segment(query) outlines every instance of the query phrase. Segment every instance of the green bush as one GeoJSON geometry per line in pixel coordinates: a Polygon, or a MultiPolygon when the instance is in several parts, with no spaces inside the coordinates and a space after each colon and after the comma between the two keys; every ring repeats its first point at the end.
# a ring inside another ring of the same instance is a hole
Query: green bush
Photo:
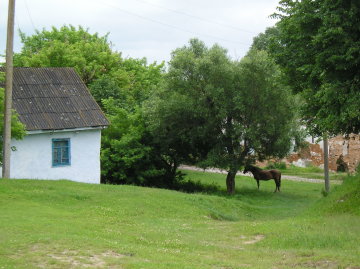
{"type": "Polygon", "coordinates": [[[220,187],[220,186],[214,183],[210,184],[205,184],[199,181],[196,181],[189,180],[185,181],[176,181],[174,189],[182,192],[191,193],[205,193],[210,194],[219,193],[221,192],[220,187]]]}
{"type": "Polygon", "coordinates": [[[359,175],[360,175],[360,161],[357,165],[357,166],[355,170],[356,174],[359,175]]]}
{"type": "Polygon", "coordinates": [[[268,169],[279,169],[283,170],[287,168],[286,163],[284,162],[269,162],[265,168],[268,169]]]}

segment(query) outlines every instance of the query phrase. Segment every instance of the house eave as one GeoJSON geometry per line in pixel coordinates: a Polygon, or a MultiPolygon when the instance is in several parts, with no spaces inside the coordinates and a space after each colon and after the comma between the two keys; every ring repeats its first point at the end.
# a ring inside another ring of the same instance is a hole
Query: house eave
{"type": "Polygon", "coordinates": [[[101,130],[107,128],[107,126],[97,126],[95,127],[87,127],[77,128],[65,129],[47,130],[34,130],[26,131],[26,134],[29,135],[35,134],[52,133],[71,132],[75,132],[92,130],[96,130],[100,129],[101,130]]]}

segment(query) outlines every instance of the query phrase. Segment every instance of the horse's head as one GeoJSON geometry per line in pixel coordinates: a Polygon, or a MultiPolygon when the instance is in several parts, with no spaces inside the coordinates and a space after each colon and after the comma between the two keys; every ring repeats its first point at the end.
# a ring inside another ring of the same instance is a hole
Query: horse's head
{"type": "Polygon", "coordinates": [[[251,167],[248,165],[246,165],[243,172],[244,174],[251,171],[251,167]]]}

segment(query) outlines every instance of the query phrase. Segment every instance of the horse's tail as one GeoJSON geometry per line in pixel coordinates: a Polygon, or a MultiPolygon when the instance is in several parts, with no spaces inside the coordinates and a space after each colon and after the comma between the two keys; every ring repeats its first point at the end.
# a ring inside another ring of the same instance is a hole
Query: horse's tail
{"type": "Polygon", "coordinates": [[[281,173],[279,170],[278,179],[278,189],[280,192],[281,182],[281,173]]]}
{"type": "Polygon", "coordinates": [[[279,188],[281,185],[281,173],[280,171],[279,178],[279,188]]]}
{"type": "Polygon", "coordinates": [[[273,177],[275,181],[277,189],[278,190],[280,191],[281,183],[281,172],[278,170],[271,170],[272,172],[273,177]]]}

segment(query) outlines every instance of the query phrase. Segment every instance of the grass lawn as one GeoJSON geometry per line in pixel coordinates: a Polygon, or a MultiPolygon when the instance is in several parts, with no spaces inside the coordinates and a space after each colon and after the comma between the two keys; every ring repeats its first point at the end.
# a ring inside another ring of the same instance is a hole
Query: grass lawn
{"type": "MultiPolygon", "coordinates": [[[[306,178],[323,179],[324,179],[324,170],[318,167],[313,166],[309,167],[298,167],[291,165],[284,169],[279,169],[282,173],[284,175],[297,176],[306,178]]],[[[330,180],[343,180],[348,174],[345,172],[329,172],[329,176],[330,180]]]]}
{"type": "Polygon", "coordinates": [[[218,191],[206,194],[189,194],[159,189],[130,186],[95,185],[77,183],[66,181],[0,180],[0,268],[207,268],[360,268],[360,210],[359,183],[354,187],[350,180],[339,186],[333,187],[333,192],[324,199],[321,195],[322,185],[302,182],[282,181],[282,193],[273,193],[275,182],[262,182],[258,191],[254,179],[247,177],[237,177],[237,194],[230,197],[224,193],[225,175],[187,171],[186,180],[193,180],[217,187],[218,191]]]}

